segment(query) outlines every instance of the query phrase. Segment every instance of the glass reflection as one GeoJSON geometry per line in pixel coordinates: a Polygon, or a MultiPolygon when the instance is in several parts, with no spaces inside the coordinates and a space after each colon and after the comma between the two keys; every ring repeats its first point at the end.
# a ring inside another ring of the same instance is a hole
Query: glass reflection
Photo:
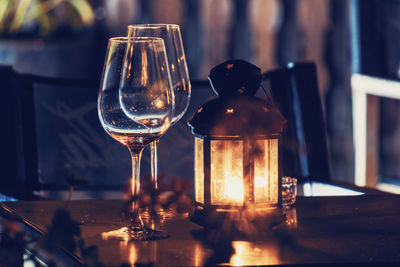
{"type": "Polygon", "coordinates": [[[236,266],[240,266],[244,264],[249,265],[260,265],[279,264],[283,263],[279,260],[278,248],[272,244],[271,245],[259,244],[261,245],[256,244],[246,241],[233,241],[232,244],[235,250],[235,254],[230,259],[229,265],[236,266]]]}
{"type": "Polygon", "coordinates": [[[288,208],[284,208],[283,211],[286,216],[286,220],[285,222],[286,226],[290,229],[297,229],[298,225],[298,221],[296,208],[294,207],[286,207],[288,208]]]}
{"type": "Polygon", "coordinates": [[[204,264],[205,254],[204,249],[201,244],[197,243],[195,243],[194,250],[194,265],[197,266],[203,266],[204,264]]]}
{"type": "Polygon", "coordinates": [[[123,255],[126,255],[128,262],[131,266],[136,266],[142,264],[146,265],[147,264],[155,264],[157,261],[157,242],[151,241],[146,241],[138,243],[136,242],[132,242],[126,241],[120,241],[120,249],[123,255]]]}
{"type": "Polygon", "coordinates": [[[129,263],[133,266],[138,260],[138,255],[136,246],[134,244],[130,244],[129,247],[129,263]]]}

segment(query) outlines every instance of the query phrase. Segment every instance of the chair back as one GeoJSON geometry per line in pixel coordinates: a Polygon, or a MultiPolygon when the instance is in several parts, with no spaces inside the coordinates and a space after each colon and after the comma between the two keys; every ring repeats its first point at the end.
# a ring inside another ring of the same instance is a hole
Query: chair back
{"type": "Polygon", "coordinates": [[[3,128],[1,141],[2,153],[2,158],[0,165],[2,172],[0,176],[0,184],[1,192],[14,197],[23,198],[30,196],[32,191],[38,188],[36,155],[36,151],[35,132],[32,131],[34,124],[32,90],[31,75],[21,75],[15,72],[12,67],[8,66],[0,65],[0,75],[2,98],[0,108],[0,121],[3,128]]]}
{"type": "Polygon", "coordinates": [[[296,177],[301,181],[311,180],[330,181],[330,168],[327,141],[326,126],[317,82],[316,67],[314,63],[310,62],[301,62],[299,63],[289,63],[288,67],[267,72],[264,79],[269,82],[271,91],[275,102],[287,121],[287,126],[282,139],[282,175],[296,177]]]}
{"type": "MultiPolygon", "coordinates": [[[[79,188],[98,192],[95,198],[101,198],[100,192],[110,190],[119,190],[124,186],[131,176],[131,161],[128,149],[109,136],[102,127],[98,117],[97,108],[98,84],[91,82],[52,78],[16,73],[9,67],[3,66],[0,70],[0,75],[3,79],[7,95],[1,108],[7,112],[2,112],[3,125],[10,125],[11,131],[6,132],[7,138],[2,140],[6,147],[7,161],[3,161],[3,170],[7,168],[7,175],[3,175],[0,180],[3,192],[7,193],[20,199],[33,198],[32,192],[36,190],[53,190],[68,189],[67,180],[71,178],[85,180],[89,183],[79,188]]],[[[207,81],[193,81],[191,102],[187,112],[182,119],[168,130],[166,134],[161,137],[159,145],[159,173],[165,173],[166,177],[176,176],[186,179],[193,179],[194,154],[193,137],[187,124],[188,117],[213,94],[211,87],[207,81]]],[[[144,180],[150,173],[150,153],[146,149],[142,159],[141,175],[144,180]]]]}

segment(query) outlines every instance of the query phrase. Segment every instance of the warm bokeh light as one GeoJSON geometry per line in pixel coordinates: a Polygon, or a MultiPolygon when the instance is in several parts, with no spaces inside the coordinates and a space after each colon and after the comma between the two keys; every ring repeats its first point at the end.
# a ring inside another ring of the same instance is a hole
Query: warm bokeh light
{"type": "Polygon", "coordinates": [[[154,102],[155,107],[159,109],[165,108],[163,107],[165,106],[164,101],[163,101],[160,99],[156,99],[154,102]]]}

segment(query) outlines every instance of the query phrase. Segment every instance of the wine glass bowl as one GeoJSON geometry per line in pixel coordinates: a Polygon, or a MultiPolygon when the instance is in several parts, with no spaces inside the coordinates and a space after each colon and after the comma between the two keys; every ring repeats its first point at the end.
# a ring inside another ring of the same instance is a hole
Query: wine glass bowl
{"type": "MultiPolygon", "coordinates": [[[[118,37],[109,39],[98,99],[98,113],[101,124],[109,135],[127,147],[131,154],[132,162],[131,199],[135,199],[140,193],[140,159],[144,147],[164,134],[171,124],[174,112],[174,98],[169,73],[164,43],[161,38],[138,38],[118,37]]],[[[113,238],[125,240],[142,240],[166,237],[167,235],[145,227],[139,213],[139,204],[137,200],[132,202],[127,212],[129,216],[129,222],[127,226],[120,229],[102,234],[108,238],[113,238]]]]}
{"type": "Polygon", "coordinates": [[[171,81],[175,97],[175,109],[172,124],[173,124],[180,120],[188,108],[191,94],[191,87],[187,65],[179,25],[173,24],[137,24],[137,25],[128,25],[128,37],[156,37],[164,40],[170,73],[171,81]]]}

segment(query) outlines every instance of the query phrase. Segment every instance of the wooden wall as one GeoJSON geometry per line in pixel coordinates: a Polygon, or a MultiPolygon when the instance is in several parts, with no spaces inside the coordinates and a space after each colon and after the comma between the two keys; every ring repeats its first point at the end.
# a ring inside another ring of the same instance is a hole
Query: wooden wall
{"type": "Polygon", "coordinates": [[[327,120],[332,172],[333,179],[353,182],[354,178],[352,132],[350,79],[350,47],[348,7],[349,0],[201,0],[145,0],[127,1],[122,0],[118,1],[132,4],[137,11],[126,21],[119,20],[119,26],[131,23],[175,23],[181,25],[185,50],[192,79],[205,79],[212,67],[230,58],[239,58],[247,60],[259,66],[265,71],[284,66],[290,61],[313,60],[317,65],[320,92],[327,120]]]}

